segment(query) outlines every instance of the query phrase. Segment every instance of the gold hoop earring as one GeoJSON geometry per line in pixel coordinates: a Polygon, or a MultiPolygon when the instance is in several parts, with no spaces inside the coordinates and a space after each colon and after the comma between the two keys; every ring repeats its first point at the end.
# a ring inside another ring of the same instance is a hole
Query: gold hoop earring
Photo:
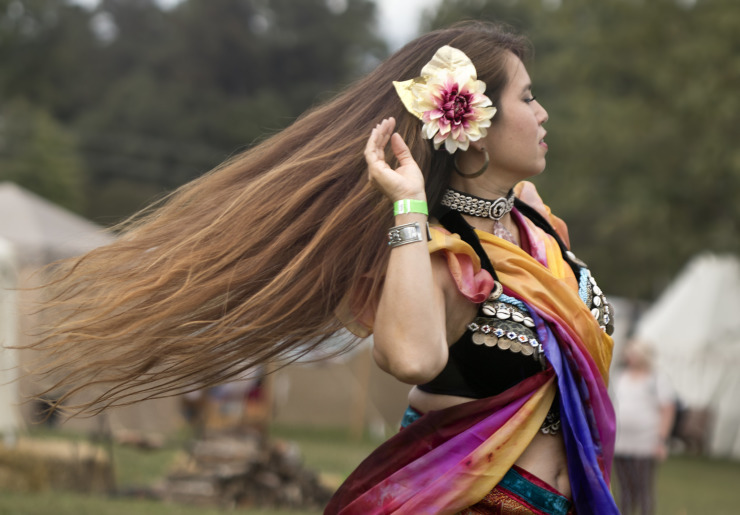
{"type": "Polygon", "coordinates": [[[487,169],[490,161],[488,152],[485,148],[481,148],[484,154],[484,163],[480,169],[472,173],[466,173],[462,172],[457,162],[457,158],[459,154],[456,154],[453,160],[453,167],[455,172],[459,175],[465,178],[475,178],[483,174],[487,169]]]}

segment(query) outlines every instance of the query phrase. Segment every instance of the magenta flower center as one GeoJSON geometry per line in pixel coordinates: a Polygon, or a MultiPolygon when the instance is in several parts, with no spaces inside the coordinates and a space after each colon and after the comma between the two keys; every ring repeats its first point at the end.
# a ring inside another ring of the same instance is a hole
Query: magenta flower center
{"type": "Polygon", "coordinates": [[[442,102],[441,109],[444,113],[445,118],[456,125],[462,123],[467,114],[471,113],[470,103],[471,99],[471,95],[459,93],[458,85],[455,84],[452,89],[446,92],[442,102]]]}

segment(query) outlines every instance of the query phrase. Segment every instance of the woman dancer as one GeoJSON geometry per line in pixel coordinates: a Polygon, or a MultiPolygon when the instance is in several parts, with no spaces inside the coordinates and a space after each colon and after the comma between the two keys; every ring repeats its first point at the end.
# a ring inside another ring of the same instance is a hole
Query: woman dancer
{"type": "Polygon", "coordinates": [[[525,65],[530,49],[525,39],[489,23],[466,23],[418,37],[334,100],[304,115],[289,128],[178,191],[132,225],[119,240],[60,268],[50,308],[62,316],[38,346],[60,357],[53,370],[64,372],[54,390],[65,389],[67,397],[95,385],[107,387],[80,409],[94,411],[146,396],[160,396],[219,383],[263,362],[293,358],[316,347],[344,325],[360,336],[375,333],[374,358],[385,371],[414,386],[402,431],[372,454],[344,484],[327,508],[327,513],[568,513],[617,513],[608,486],[613,447],[613,414],[605,386],[610,357],[609,307],[586,267],[568,249],[567,230],[524,180],[544,171],[546,112],[535,99],[525,65]]]}

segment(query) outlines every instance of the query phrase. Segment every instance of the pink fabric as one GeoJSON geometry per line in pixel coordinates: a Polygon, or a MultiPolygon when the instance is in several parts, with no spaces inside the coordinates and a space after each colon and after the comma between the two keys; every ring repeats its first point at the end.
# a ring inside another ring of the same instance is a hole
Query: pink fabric
{"type": "Polygon", "coordinates": [[[431,252],[442,252],[446,259],[450,273],[457,286],[460,293],[474,303],[480,303],[486,300],[494,285],[494,280],[489,272],[481,268],[479,259],[470,246],[463,242],[456,234],[454,235],[442,227],[436,226],[431,228],[433,239],[429,247],[431,252]]]}
{"type": "Polygon", "coordinates": [[[526,181],[522,181],[516,185],[514,189],[517,197],[540,213],[551,224],[565,244],[567,248],[570,248],[569,234],[567,226],[563,220],[552,214],[550,209],[542,200],[533,183],[526,181]]]}
{"type": "Polygon", "coordinates": [[[476,272],[470,257],[463,254],[455,254],[446,250],[445,253],[451,273],[457,285],[460,292],[467,298],[475,303],[480,303],[486,300],[494,285],[494,280],[488,271],[481,269],[476,272]]]}

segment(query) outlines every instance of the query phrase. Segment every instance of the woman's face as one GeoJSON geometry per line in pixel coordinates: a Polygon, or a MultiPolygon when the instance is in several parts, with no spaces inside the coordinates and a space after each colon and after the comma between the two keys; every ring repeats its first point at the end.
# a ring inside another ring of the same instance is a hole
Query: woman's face
{"type": "Polygon", "coordinates": [[[540,174],[545,168],[545,158],[548,148],[544,140],[546,132],[543,125],[548,119],[548,115],[544,108],[535,100],[532,94],[530,78],[521,60],[511,53],[506,62],[508,82],[501,95],[500,108],[493,119],[487,135],[481,142],[489,153],[490,159],[489,171],[501,178],[510,181],[512,185],[521,180],[540,174]]]}

